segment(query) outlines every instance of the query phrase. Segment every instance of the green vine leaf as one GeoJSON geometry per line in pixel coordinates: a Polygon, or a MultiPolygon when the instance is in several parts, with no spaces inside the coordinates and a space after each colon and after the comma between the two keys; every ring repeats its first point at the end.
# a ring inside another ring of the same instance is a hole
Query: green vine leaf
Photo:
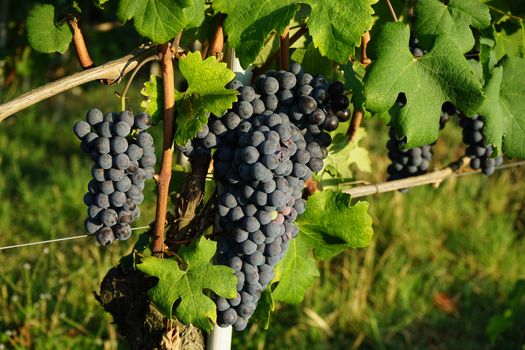
{"type": "Polygon", "coordinates": [[[479,29],[487,28],[490,25],[491,19],[489,8],[478,0],[450,0],[447,6],[438,0],[418,0],[415,9],[416,16],[415,31],[422,41],[424,35],[447,35],[453,40],[463,53],[471,50],[475,43],[475,39],[470,26],[479,29]]]}
{"type": "Polygon", "coordinates": [[[306,0],[303,2],[311,6],[311,10],[310,17],[307,22],[309,32],[312,37],[315,47],[319,48],[321,54],[336,62],[341,63],[347,62],[349,57],[354,54],[354,48],[360,45],[362,34],[370,29],[374,22],[372,15],[375,13],[372,7],[378,0],[344,0],[334,1],[312,0],[306,0]]]}
{"type": "Polygon", "coordinates": [[[213,327],[212,321],[216,321],[216,307],[214,301],[202,291],[210,290],[225,298],[233,298],[237,295],[236,288],[236,278],[233,270],[228,267],[219,265],[213,265],[211,261],[216,251],[216,242],[205,239],[201,239],[188,246],[182,246],[179,251],[179,255],[186,266],[183,270],[175,259],[160,259],[152,256],[144,258],[141,264],[137,264],[137,269],[151,276],[159,277],[158,284],[148,291],[149,298],[166,317],[171,318],[174,302],[180,301],[174,312],[177,319],[186,324],[192,324],[209,332],[213,327]]]}
{"type": "Polygon", "coordinates": [[[151,75],[149,81],[145,82],[143,87],[141,90],[141,94],[147,98],[141,102],[141,107],[144,108],[144,111],[149,114],[152,119],[154,125],[160,120],[164,118],[159,107],[164,105],[163,94],[163,86],[161,82],[161,78],[155,75],[151,75]]]}
{"type": "Polygon", "coordinates": [[[272,31],[276,31],[281,35],[299,9],[299,7],[294,0],[273,1],[259,0],[244,0],[239,2],[228,0],[215,0],[212,5],[215,10],[228,15],[224,22],[224,27],[228,37],[228,43],[235,49],[236,55],[239,59],[243,67],[247,67],[250,63],[254,61],[272,31]]]}
{"type": "Polygon", "coordinates": [[[309,254],[312,250],[317,257],[324,260],[332,258],[347,248],[358,248],[367,246],[370,242],[373,234],[371,217],[367,214],[368,202],[358,202],[353,207],[350,203],[350,196],[341,192],[329,191],[317,192],[308,199],[306,212],[296,221],[300,231],[297,237],[290,241],[287,253],[282,261],[276,266],[274,279],[271,286],[273,300],[295,304],[302,301],[306,291],[312,284],[314,280],[319,274],[315,259],[309,254]]]}
{"type": "Polygon", "coordinates": [[[304,240],[313,250],[317,257],[324,260],[332,258],[347,248],[361,248],[369,245],[373,235],[372,220],[368,212],[368,202],[361,202],[351,205],[351,199],[350,195],[340,192],[335,192],[330,190],[326,190],[321,192],[317,192],[308,199],[306,212],[296,221],[304,240]]]}
{"type": "Polygon", "coordinates": [[[171,39],[184,29],[189,28],[197,27],[203,22],[205,13],[205,0],[144,0],[140,1],[132,0],[120,0],[117,13],[118,18],[123,22],[133,19],[135,28],[139,34],[148,38],[157,43],[164,43],[171,39]]]}
{"type": "MultiPolygon", "coordinates": [[[[353,178],[353,174],[351,167],[354,163],[362,172],[371,172],[371,164],[369,154],[366,148],[359,146],[360,141],[366,136],[366,132],[364,128],[360,128],[356,131],[355,142],[349,142],[346,131],[342,130],[335,135],[329,149],[328,155],[324,163],[325,165],[323,171],[328,173],[330,178],[347,179],[353,178]]],[[[326,176],[323,174],[321,178],[324,180],[326,176]]]]}
{"type": "Polygon", "coordinates": [[[300,233],[298,236],[290,241],[287,253],[281,262],[275,267],[275,277],[272,284],[277,283],[272,292],[272,297],[274,301],[282,301],[287,303],[296,304],[300,303],[303,299],[306,291],[312,284],[315,278],[320,275],[314,258],[309,253],[310,247],[307,242],[300,233]]]}
{"type": "Polygon", "coordinates": [[[175,91],[175,106],[177,114],[177,127],[175,135],[176,144],[183,145],[189,140],[195,137],[197,133],[208,120],[209,114],[222,115],[227,109],[231,108],[233,103],[237,100],[237,91],[233,89],[228,89],[224,86],[235,77],[235,73],[227,68],[226,63],[217,62],[216,57],[210,57],[203,61],[199,52],[188,53],[188,55],[179,61],[179,69],[181,73],[187,81],[188,87],[186,91],[182,92],[175,91]]]}
{"type": "Polygon", "coordinates": [[[375,38],[374,44],[378,53],[377,59],[370,65],[364,78],[365,92],[365,108],[371,112],[380,113],[391,111],[393,124],[399,134],[407,137],[406,149],[433,143],[437,139],[439,128],[439,119],[442,103],[449,101],[466,114],[474,114],[483,102],[482,87],[475,73],[459,49],[449,38],[442,36],[437,37],[431,50],[422,57],[414,58],[409,50],[410,31],[408,25],[400,23],[388,23],[381,28],[375,38]],[[402,108],[397,107],[396,101],[400,92],[405,94],[407,102],[402,108]]]}
{"type": "Polygon", "coordinates": [[[67,50],[72,39],[72,33],[66,21],[63,21],[57,24],[55,17],[55,9],[53,5],[45,4],[47,5],[38,5],[33,8],[28,15],[27,22],[28,41],[32,48],[39,52],[46,53],[58,52],[63,53],[67,50]]]}
{"type": "Polygon", "coordinates": [[[525,84],[523,84],[525,77],[525,59],[519,58],[508,58],[503,61],[502,66],[492,69],[492,76],[485,86],[485,92],[486,98],[485,102],[479,112],[486,117],[486,122],[484,128],[484,134],[486,143],[495,145],[498,153],[502,152],[507,156],[511,158],[525,159],[525,84]]]}

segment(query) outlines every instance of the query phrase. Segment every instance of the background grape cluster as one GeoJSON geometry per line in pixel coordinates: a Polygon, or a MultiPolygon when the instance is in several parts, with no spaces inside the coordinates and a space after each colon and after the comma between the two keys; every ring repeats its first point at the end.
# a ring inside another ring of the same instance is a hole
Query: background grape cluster
{"type": "Polygon", "coordinates": [[[94,163],[91,171],[93,178],[88,184],[88,191],[84,197],[84,201],[88,208],[88,217],[85,222],[86,231],[91,234],[95,234],[98,241],[102,246],[107,246],[115,240],[127,240],[131,235],[131,223],[139,217],[140,213],[139,205],[144,199],[143,191],[145,180],[153,177],[156,158],[154,152],[153,138],[146,130],[151,126],[151,118],[145,113],[140,113],[135,116],[129,111],[125,111],[119,114],[110,112],[104,115],[99,109],[91,109],[86,115],[86,120],[78,121],[74,126],[74,132],[81,141],[80,147],[84,152],[89,154],[94,163]]]}
{"type": "Polygon", "coordinates": [[[470,166],[474,169],[481,169],[484,174],[488,176],[492,175],[497,167],[503,162],[503,158],[500,156],[492,158],[491,156],[493,149],[491,145],[486,145],[483,136],[483,129],[484,123],[483,116],[479,115],[476,115],[471,118],[461,115],[460,118],[460,126],[462,127],[463,141],[467,146],[466,155],[471,158],[470,166]]]}
{"type": "MultiPolygon", "coordinates": [[[[387,143],[388,156],[392,163],[387,167],[388,180],[395,180],[424,174],[428,171],[433,154],[432,149],[433,144],[409,149],[403,149],[403,147],[406,143],[406,139],[398,137],[393,127],[391,127],[389,131],[389,139],[387,143]]],[[[451,111],[445,103],[440,116],[440,129],[442,129],[450,119],[455,111],[453,108],[451,111]]]]}
{"type": "Polygon", "coordinates": [[[257,77],[253,86],[245,86],[237,80],[232,81],[227,87],[239,90],[239,100],[221,117],[212,116],[194,140],[180,149],[189,157],[210,152],[211,148],[216,148],[213,158],[217,192],[216,208],[219,216],[218,222],[220,230],[216,260],[220,264],[233,268],[238,279],[236,299],[217,298],[218,324],[223,327],[233,325],[235,330],[243,330],[254,311],[262,292],[273,278],[275,265],[284,257],[290,240],[297,235],[298,229],[294,222],[297,216],[304,212],[306,203],[302,198],[304,183],[313,173],[322,169],[332,137],[326,132],[335,130],[340,123],[349,120],[348,99],[344,93],[344,85],[338,81],[330,85],[322,75],[314,76],[304,72],[300,64],[292,64],[289,71],[271,71],[257,77]]]}

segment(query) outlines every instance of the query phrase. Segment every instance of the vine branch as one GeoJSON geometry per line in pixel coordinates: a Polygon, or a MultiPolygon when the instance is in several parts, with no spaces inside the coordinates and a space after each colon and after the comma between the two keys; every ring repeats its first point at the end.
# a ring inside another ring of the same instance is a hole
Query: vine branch
{"type": "Polygon", "coordinates": [[[32,90],[10,101],[0,105],[0,122],[10,116],[41,101],[73,88],[92,81],[101,80],[108,84],[118,83],[121,78],[133,70],[141,62],[156,52],[156,48],[150,48],[148,49],[142,49],[118,59],[106,63],[106,64],[79,72],[47,84],[32,90]]]}
{"type": "Polygon", "coordinates": [[[78,25],[78,20],[75,16],[67,21],[73,30],[73,41],[79,62],[83,69],[88,69],[94,67],[94,63],[90,56],[86,46],[84,38],[81,30],[78,25]]]}
{"type": "Polygon", "coordinates": [[[160,172],[157,178],[158,186],[158,190],[155,225],[151,247],[153,255],[159,257],[163,257],[164,247],[164,231],[167,213],[168,195],[172,169],[173,145],[175,122],[175,109],[174,111],[175,98],[174,94],[175,88],[174,81],[173,56],[169,44],[162,44],[160,48],[162,71],[163,85],[164,107],[163,120],[164,118],[163,146],[162,159],[160,172]]]}
{"type": "Polygon", "coordinates": [[[357,198],[375,194],[389,192],[407,188],[415,187],[430,184],[438,184],[449,177],[457,173],[461,169],[469,165],[471,159],[465,156],[454,162],[453,162],[443,169],[426,174],[407,178],[398,180],[388,181],[383,183],[370,185],[360,186],[349,189],[343,190],[344,193],[350,194],[353,198],[357,198]]]}

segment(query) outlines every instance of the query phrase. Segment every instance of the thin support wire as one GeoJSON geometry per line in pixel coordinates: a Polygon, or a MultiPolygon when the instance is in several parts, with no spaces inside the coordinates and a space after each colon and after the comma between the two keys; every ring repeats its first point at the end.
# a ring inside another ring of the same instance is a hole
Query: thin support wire
{"type": "MultiPolygon", "coordinates": [[[[10,249],[22,247],[31,246],[50,243],[57,242],[72,240],[82,238],[87,238],[91,236],[94,236],[94,234],[83,234],[85,235],[80,235],[76,236],[59,238],[55,239],[41,241],[35,242],[26,243],[14,245],[2,247],[0,247],[0,251],[10,249]]],[[[138,230],[149,228],[149,226],[141,226],[143,227],[138,227],[130,229],[133,230],[131,231],[138,230]]]]}

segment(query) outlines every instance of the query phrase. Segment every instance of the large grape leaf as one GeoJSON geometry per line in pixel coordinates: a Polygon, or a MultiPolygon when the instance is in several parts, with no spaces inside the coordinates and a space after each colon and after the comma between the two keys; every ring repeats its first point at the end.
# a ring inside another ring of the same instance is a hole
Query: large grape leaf
{"type": "Polygon", "coordinates": [[[319,48],[321,54],[338,63],[344,63],[348,61],[349,56],[354,55],[354,48],[360,44],[362,34],[373,26],[374,20],[372,16],[374,12],[371,6],[379,0],[340,0],[336,1],[314,0],[304,0],[303,2],[310,5],[312,9],[307,23],[309,32],[312,37],[315,47],[319,48]]]}
{"type": "Polygon", "coordinates": [[[480,111],[486,118],[486,123],[484,129],[485,141],[496,146],[498,153],[502,151],[507,156],[512,158],[525,159],[525,59],[519,58],[506,58],[500,66],[493,69],[491,79],[486,83],[485,90],[486,99],[480,111]]]}
{"type": "Polygon", "coordinates": [[[274,30],[282,34],[299,8],[295,0],[270,1],[264,0],[245,0],[241,1],[221,0],[215,0],[212,5],[215,10],[228,15],[225,20],[224,26],[228,39],[229,45],[235,48],[236,55],[244,68],[254,61],[270,33],[274,30]]]}
{"type": "Polygon", "coordinates": [[[204,19],[205,0],[120,0],[117,13],[119,19],[123,22],[133,19],[135,28],[139,34],[148,38],[157,43],[164,43],[176,36],[181,31],[186,28],[191,28],[199,26],[204,19]]]}
{"type": "Polygon", "coordinates": [[[329,190],[317,192],[308,199],[307,208],[304,214],[298,218],[296,222],[299,227],[303,239],[313,250],[316,256],[322,259],[329,259],[338,254],[347,248],[360,248],[365,247],[370,243],[373,233],[372,224],[372,220],[368,213],[368,203],[360,201],[351,206],[351,199],[350,195],[340,192],[336,192],[329,190]]]}
{"type": "Polygon", "coordinates": [[[440,34],[449,36],[463,52],[468,52],[475,45],[475,40],[470,26],[479,29],[487,28],[490,25],[491,19],[488,7],[477,0],[450,0],[447,6],[438,0],[418,0],[415,9],[416,16],[415,27],[415,31],[418,36],[423,36],[419,39],[422,40],[424,35],[433,35],[440,34]]]}
{"type": "Polygon", "coordinates": [[[473,70],[456,45],[447,36],[438,36],[428,54],[415,59],[409,51],[410,31],[408,25],[400,23],[388,23],[381,27],[373,42],[378,58],[370,65],[364,78],[365,92],[365,108],[372,112],[381,113],[391,110],[393,125],[399,134],[407,137],[406,149],[432,143],[437,139],[439,128],[439,118],[442,104],[448,100],[468,115],[475,113],[483,101],[482,87],[473,70]],[[405,94],[407,101],[403,108],[396,108],[396,101],[400,92],[405,94]]]}
{"type": "Polygon", "coordinates": [[[319,272],[314,258],[309,253],[310,247],[306,238],[299,233],[299,236],[290,241],[287,253],[282,261],[275,267],[275,277],[272,284],[277,283],[276,287],[272,290],[272,296],[274,301],[282,301],[287,303],[296,304],[301,302],[307,289],[311,286],[315,278],[319,276],[319,272]]]}
{"type": "Polygon", "coordinates": [[[155,276],[159,279],[158,283],[148,291],[149,298],[166,317],[171,318],[174,302],[179,301],[174,313],[178,320],[186,324],[190,323],[209,332],[213,327],[212,321],[216,321],[216,306],[212,299],[203,293],[206,290],[210,290],[225,298],[233,298],[237,295],[236,288],[236,278],[233,270],[228,267],[219,265],[213,265],[211,261],[216,251],[216,243],[206,239],[201,239],[188,246],[182,246],[179,251],[179,256],[184,262],[186,268],[182,268],[175,259],[160,259],[152,256],[144,258],[141,264],[137,264],[137,269],[151,276],[155,276]]]}
{"type": "Polygon", "coordinates": [[[45,5],[37,5],[31,10],[26,21],[28,37],[28,41],[32,48],[39,52],[45,53],[58,52],[63,53],[67,50],[72,39],[72,33],[66,21],[62,21],[61,23],[57,23],[55,17],[55,9],[53,5],[47,4],[45,5]]]}
{"type": "Polygon", "coordinates": [[[216,57],[210,57],[203,61],[200,52],[188,53],[186,57],[179,60],[179,68],[181,73],[187,81],[188,87],[186,91],[182,92],[175,91],[175,106],[177,113],[177,126],[175,136],[175,140],[178,144],[183,145],[189,140],[195,137],[197,133],[207,121],[210,113],[220,115],[230,108],[237,99],[237,91],[233,89],[228,89],[224,86],[235,77],[235,73],[228,69],[225,63],[217,62],[216,57]]]}

